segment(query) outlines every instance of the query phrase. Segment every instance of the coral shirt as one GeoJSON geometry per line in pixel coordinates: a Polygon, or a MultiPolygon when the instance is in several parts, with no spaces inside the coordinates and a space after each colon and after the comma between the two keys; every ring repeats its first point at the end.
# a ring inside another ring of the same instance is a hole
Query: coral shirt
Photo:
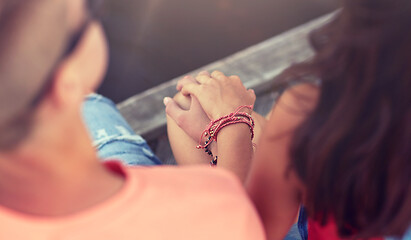
{"type": "Polygon", "coordinates": [[[254,240],[265,239],[262,225],[255,210],[238,180],[230,174],[224,171],[207,167],[179,167],[123,168],[118,164],[108,163],[107,166],[113,171],[119,172],[125,176],[125,183],[121,191],[103,203],[82,212],[70,216],[55,218],[43,218],[25,215],[10,210],[0,206],[0,239],[100,239],[139,239],[150,240],[154,239],[203,240],[217,239],[254,240]]]}

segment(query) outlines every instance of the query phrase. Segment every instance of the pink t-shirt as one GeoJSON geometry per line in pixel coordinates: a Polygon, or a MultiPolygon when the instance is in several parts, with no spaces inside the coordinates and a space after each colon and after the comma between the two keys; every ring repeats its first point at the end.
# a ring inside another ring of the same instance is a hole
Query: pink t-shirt
{"type": "Polygon", "coordinates": [[[57,218],[42,218],[24,215],[7,209],[0,206],[0,239],[142,239],[146,240],[157,239],[167,239],[214,240],[218,239],[253,240],[265,239],[262,225],[255,210],[238,180],[230,174],[220,170],[207,167],[167,167],[139,168],[123,168],[118,164],[111,163],[106,165],[113,171],[119,172],[125,176],[125,184],[120,192],[103,203],[80,213],[69,216],[57,218]]]}

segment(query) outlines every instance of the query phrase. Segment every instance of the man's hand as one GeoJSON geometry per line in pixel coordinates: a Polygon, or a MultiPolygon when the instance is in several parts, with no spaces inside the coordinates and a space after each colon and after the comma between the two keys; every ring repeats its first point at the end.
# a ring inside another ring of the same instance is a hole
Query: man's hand
{"type": "MultiPolygon", "coordinates": [[[[166,113],[175,121],[178,126],[186,132],[186,134],[196,141],[199,141],[201,135],[210,122],[210,120],[207,115],[204,111],[196,97],[192,96],[184,96],[179,92],[174,98],[174,99],[167,97],[163,100],[166,107],[166,113]]],[[[179,81],[183,83],[191,83],[195,82],[195,79],[189,76],[188,76],[179,81]]]]}

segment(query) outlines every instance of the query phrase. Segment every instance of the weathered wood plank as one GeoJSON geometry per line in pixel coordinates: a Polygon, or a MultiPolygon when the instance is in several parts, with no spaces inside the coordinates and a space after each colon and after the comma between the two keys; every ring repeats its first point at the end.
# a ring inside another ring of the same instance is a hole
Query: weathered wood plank
{"type": "MultiPolygon", "coordinates": [[[[275,86],[274,77],[291,64],[297,62],[304,60],[311,56],[312,52],[308,44],[307,37],[308,33],[322,25],[330,19],[336,13],[331,13],[267,40],[216,62],[210,64],[202,68],[189,73],[187,73],[193,75],[202,70],[209,70],[207,71],[220,70],[227,74],[232,74],[239,75],[246,87],[254,89],[258,95],[263,93],[272,88],[268,86],[275,86]]],[[[146,91],[136,95],[117,105],[120,111],[130,124],[133,129],[148,140],[152,140],[165,133],[166,119],[162,99],[167,96],[172,96],[176,93],[175,86],[180,77],[171,80],[146,91]]]]}

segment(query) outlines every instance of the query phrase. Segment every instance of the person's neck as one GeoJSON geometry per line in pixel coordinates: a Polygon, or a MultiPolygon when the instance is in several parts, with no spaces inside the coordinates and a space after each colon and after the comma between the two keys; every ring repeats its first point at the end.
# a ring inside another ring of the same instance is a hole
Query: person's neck
{"type": "Polygon", "coordinates": [[[19,212],[31,215],[52,217],[53,216],[63,216],[80,211],[97,204],[107,199],[119,191],[123,184],[123,178],[110,171],[103,165],[98,160],[92,147],[84,147],[84,143],[72,143],[81,146],[78,151],[73,152],[71,151],[63,152],[49,151],[43,154],[38,151],[31,154],[16,155],[12,158],[6,159],[0,159],[0,205],[19,212]]]}

